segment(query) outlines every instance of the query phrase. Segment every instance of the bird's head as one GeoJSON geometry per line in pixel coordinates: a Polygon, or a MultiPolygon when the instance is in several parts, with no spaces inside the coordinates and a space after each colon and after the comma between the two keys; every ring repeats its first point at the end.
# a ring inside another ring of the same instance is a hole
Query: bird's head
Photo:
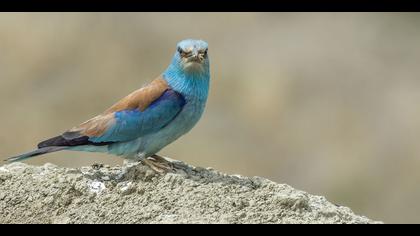
{"type": "Polygon", "coordinates": [[[204,40],[185,39],[187,40],[180,41],[177,45],[177,47],[174,58],[175,62],[186,72],[200,72],[204,71],[208,68],[209,64],[208,53],[208,45],[204,40]]]}

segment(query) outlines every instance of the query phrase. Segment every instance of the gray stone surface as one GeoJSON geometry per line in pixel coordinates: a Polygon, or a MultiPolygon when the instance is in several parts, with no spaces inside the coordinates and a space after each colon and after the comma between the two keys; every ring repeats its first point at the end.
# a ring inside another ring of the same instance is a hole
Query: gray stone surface
{"type": "Polygon", "coordinates": [[[21,163],[14,163],[0,167],[0,223],[379,223],[362,216],[355,215],[349,208],[334,205],[321,196],[314,196],[284,184],[279,184],[260,177],[246,177],[224,174],[209,168],[196,168],[177,161],[177,172],[163,175],[156,174],[147,167],[137,163],[126,163],[122,166],[94,166],[75,169],[63,168],[48,164],[39,167],[31,166],[21,163]]]}

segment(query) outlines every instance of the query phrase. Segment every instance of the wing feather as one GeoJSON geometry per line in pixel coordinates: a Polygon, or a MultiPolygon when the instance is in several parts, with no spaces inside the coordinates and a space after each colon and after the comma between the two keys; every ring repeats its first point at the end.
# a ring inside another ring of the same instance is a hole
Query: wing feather
{"type": "Polygon", "coordinates": [[[103,113],[69,130],[61,135],[42,142],[38,145],[39,147],[56,146],[104,145],[107,145],[114,142],[121,142],[135,139],[142,136],[160,129],[172,121],[181,110],[185,103],[183,96],[170,88],[167,83],[162,77],[158,77],[148,85],[130,94],[112,106],[103,113]]]}

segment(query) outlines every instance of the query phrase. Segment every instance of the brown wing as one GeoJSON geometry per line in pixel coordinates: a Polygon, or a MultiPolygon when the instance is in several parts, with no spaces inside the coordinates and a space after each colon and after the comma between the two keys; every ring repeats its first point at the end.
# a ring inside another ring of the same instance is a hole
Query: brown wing
{"type": "MultiPolygon", "coordinates": [[[[160,76],[147,85],[131,93],[112,106],[103,113],[71,129],[59,136],[49,139],[38,144],[38,147],[55,146],[73,146],[93,144],[87,140],[91,137],[97,137],[102,135],[115,121],[114,113],[119,111],[126,110],[137,109],[144,111],[151,103],[157,99],[169,88],[167,82],[160,76]]],[[[108,143],[101,143],[98,145],[105,145],[108,143]]]]}
{"type": "Polygon", "coordinates": [[[149,85],[139,89],[130,94],[115,104],[105,111],[105,115],[110,113],[128,109],[138,109],[144,111],[151,103],[157,99],[168,89],[168,85],[166,81],[160,76],[151,82],[149,85]]]}

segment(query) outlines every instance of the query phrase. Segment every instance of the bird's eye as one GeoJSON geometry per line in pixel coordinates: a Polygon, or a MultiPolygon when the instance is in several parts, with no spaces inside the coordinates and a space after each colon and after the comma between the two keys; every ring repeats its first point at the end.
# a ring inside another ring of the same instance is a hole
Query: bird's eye
{"type": "Polygon", "coordinates": [[[202,50],[199,52],[200,56],[206,57],[207,55],[207,53],[208,49],[204,49],[206,50],[202,50]]]}
{"type": "Polygon", "coordinates": [[[181,55],[183,52],[183,51],[180,46],[179,48],[178,46],[177,50],[181,55]]]}

